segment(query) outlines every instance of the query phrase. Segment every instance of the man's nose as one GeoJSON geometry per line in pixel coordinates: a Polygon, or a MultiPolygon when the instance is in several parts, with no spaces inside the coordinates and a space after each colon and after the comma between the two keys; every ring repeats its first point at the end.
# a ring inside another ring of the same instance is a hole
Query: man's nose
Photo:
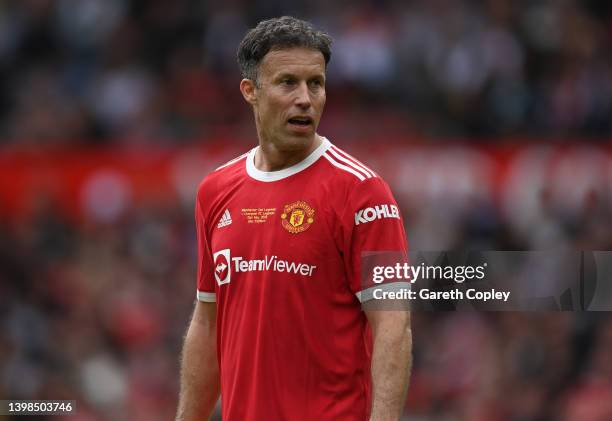
{"type": "Polygon", "coordinates": [[[310,93],[308,88],[307,83],[303,82],[299,84],[296,95],[297,95],[295,103],[301,108],[306,109],[311,106],[311,100],[310,93]]]}

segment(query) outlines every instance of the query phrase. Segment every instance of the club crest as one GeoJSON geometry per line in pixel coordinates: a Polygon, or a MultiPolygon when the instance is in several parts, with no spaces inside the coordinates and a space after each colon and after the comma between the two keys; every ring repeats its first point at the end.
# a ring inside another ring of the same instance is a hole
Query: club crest
{"type": "Polygon", "coordinates": [[[314,221],[315,210],[303,201],[298,201],[285,205],[281,217],[282,226],[291,233],[295,234],[303,232],[307,230],[311,226],[314,221]]]}

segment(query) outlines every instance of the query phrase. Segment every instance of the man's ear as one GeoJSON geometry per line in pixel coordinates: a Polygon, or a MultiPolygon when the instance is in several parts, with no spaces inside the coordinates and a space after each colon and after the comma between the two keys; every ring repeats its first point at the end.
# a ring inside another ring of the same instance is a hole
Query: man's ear
{"type": "Polygon", "coordinates": [[[246,102],[252,105],[256,105],[257,99],[255,93],[256,87],[254,81],[250,79],[245,78],[240,81],[240,90],[246,102]]]}

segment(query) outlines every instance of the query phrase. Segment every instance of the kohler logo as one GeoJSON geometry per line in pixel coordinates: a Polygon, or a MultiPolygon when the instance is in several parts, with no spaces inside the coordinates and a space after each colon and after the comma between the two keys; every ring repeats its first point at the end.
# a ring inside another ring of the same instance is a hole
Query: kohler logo
{"type": "Polygon", "coordinates": [[[355,225],[371,222],[377,219],[390,218],[400,219],[399,209],[396,205],[390,204],[384,204],[359,210],[355,214],[355,225]]]}

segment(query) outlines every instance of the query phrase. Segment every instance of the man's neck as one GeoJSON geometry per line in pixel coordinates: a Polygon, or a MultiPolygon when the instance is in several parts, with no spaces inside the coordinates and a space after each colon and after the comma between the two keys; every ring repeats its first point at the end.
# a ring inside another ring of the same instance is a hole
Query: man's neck
{"type": "Polygon", "coordinates": [[[260,142],[260,146],[257,150],[255,155],[254,162],[255,167],[259,170],[268,172],[281,170],[292,166],[302,161],[314,151],[322,142],[321,137],[315,134],[312,142],[310,142],[310,146],[298,151],[281,151],[271,142],[260,142]]]}

